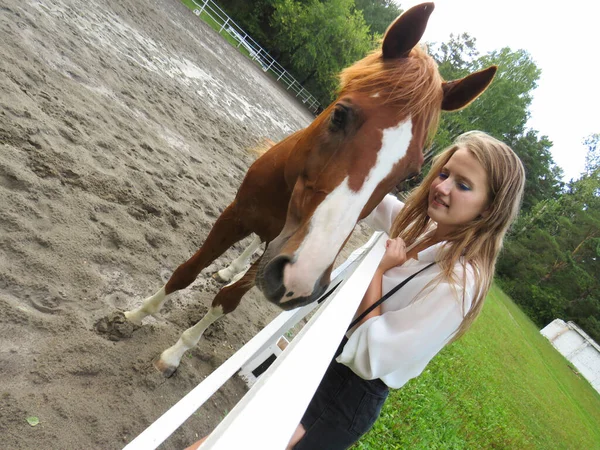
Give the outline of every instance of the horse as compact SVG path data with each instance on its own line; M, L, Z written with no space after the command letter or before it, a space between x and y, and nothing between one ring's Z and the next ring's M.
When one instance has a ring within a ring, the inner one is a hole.
M253 233L258 237L240 259L247 257L263 242L267 248L258 260L217 293L207 314L195 325L183 332L177 343L163 352L153 365L167 377L175 372L185 352L196 345L207 327L224 315L234 311L247 291L256 284L267 300L287 311L317 300L328 287L334 262L358 222L369 214L398 183L419 173L423 162L423 149L436 131L441 111L459 110L475 100L491 83L497 68L493 66L454 81L443 81L435 62L419 44L434 7L433 3L425 3L411 8L398 17L386 31L380 48L340 73L339 96L308 127L294 133L273 146L250 166L233 201L217 219L200 249L174 271L167 283L138 307L124 313L127 320L139 326L146 316L158 313L168 296L192 284L200 272L235 243Z

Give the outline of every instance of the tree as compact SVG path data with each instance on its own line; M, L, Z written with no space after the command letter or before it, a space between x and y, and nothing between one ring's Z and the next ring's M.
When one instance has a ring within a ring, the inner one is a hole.
M538 138L536 130L529 130L522 135L518 136L507 142L520 158L526 169L526 182L524 198L522 209L523 212L529 212L533 206L541 201L549 199L556 199L559 195L563 187L562 178L562 170L555 164L550 150L552 146L552 142L545 136Z
M436 43L430 44L432 54L439 66L440 73L447 79L453 79L460 78L469 73L479 55L476 45L476 39L467 33L463 33L457 35L451 34L449 40L440 44L436 47Z
M370 33L373 35L383 35L389 26L402 12L398 5L392 0L355 0L355 5L356 9L362 12L365 21L370 28Z
M585 173L590 174L595 170L600 169L600 133L596 133L589 136L584 140L584 145L588 146L588 151L586 155L585 164Z
M270 51L274 50L272 38L272 31L270 25L270 19L275 9L274 4L276 0L255 0L250 2L245 0L219 0L218 3L234 20L239 26L252 36L252 38Z
M600 251L600 165L597 156L597 139L587 139L588 151L586 170L579 179L571 181L557 198L543 200L534 205L529 212L519 219L498 263L497 272L505 289L538 325L542 326L557 317L576 321L593 339L600 340Z
M462 77L473 71L480 70L491 65L498 65L498 70L494 80L488 89L470 106L456 113L442 115L439 134L436 140L436 148L444 148L449 145L457 135L475 129L484 131L501 140L508 142L514 141L519 136L524 134L532 98L532 92L536 87L541 71L525 50L512 51L509 47L480 56L476 48L476 40L464 32L457 36L451 36L449 41L433 48L432 54L438 63L442 76L448 80Z
M281 63L297 75L300 83L326 104L332 100L338 84L337 76L342 69L365 56L376 45L360 11L355 10L353 0L330 0L326 2L311 0L300 2L292 0L278 0L275 4L275 11L270 21L281 56Z

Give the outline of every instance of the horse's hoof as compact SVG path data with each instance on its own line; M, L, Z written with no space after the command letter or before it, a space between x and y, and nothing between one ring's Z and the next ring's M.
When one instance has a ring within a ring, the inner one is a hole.
M133 324L137 326L141 326L142 324L142 320L138 318L138 315L133 311L127 311L123 313L123 314L126 319Z
M228 279L223 278L220 274L221 271L216 271L212 276L213 279L221 283L225 283L229 281Z
M153 362L154 367L166 378L169 378L176 372L177 368L176 366L172 366L167 364L160 359L158 359Z

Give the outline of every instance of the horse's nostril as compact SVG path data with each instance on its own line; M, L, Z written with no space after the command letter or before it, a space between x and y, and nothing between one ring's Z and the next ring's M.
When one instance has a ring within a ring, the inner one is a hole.
M286 265L292 261L290 257L283 255L278 256L268 263L263 272L264 290L265 295L272 300L274 299L279 300L284 294L285 289L283 285L283 272Z

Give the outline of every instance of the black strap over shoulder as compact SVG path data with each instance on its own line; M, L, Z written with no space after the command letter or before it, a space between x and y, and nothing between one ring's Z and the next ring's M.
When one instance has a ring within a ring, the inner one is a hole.
M347 331L353 328L357 324L375 308L380 305L391 296L415 277L427 269L433 266L436 262L430 264L408 277L396 286L376 302L370 306L354 320L352 322L348 327ZM348 339L345 334L334 356L334 360L340 355Z
M348 330L352 328L358 323L374 309L381 304L405 285L416 276L418 275L435 264L436 263L430 263L430 264L408 277L392 289L386 294L376 302L370 306L362 313L349 325Z

